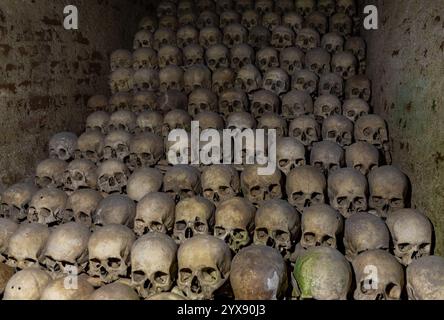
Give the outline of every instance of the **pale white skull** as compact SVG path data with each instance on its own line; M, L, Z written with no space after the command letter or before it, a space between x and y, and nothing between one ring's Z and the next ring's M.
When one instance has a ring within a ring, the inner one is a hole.
M136 116L132 111L126 110L120 110L115 112L111 115L108 128L108 132L111 132L115 130L124 130L130 133L133 133L136 125L136 121L137 117Z
M52 225L62 223L70 220L73 218L67 215L68 211L65 211L67 203L68 197L65 192L59 189L51 188L47 188L37 191L33 196L29 206L28 217L28 221L48 225Z
M201 112L206 111L210 111L217 112L218 104L217 99L217 95L208 89L202 88L194 90L190 93L189 97L188 106L188 111L190 115L194 116Z
M219 96L224 92L233 88L236 75L235 71L233 69L227 68L220 68L216 70L215 70L212 75L212 84L211 88L214 93L215 93Z
M340 34L345 37L346 37L350 36L353 30L353 21L349 16L344 13L342 13L338 12L338 13L333 14L330 19L330 31L332 32L336 32Z
M393 251L396 258L402 265L407 266L415 260L420 259L421 257L430 255L433 238L433 226L427 217L423 214L413 209L401 209L391 213L388 217L386 222L391 234L393 242Z
M177 202L186 198L191 197L198 195L201 191L200 174L199 170L193 167L186 165L177 165L172 167L165 173L163 181L163 191L166 193Z
M87 108L88 112L103 111L107 110L108 104L108 99L106 96L102 95L94 95L89 98L87 104Z
M140 20L139 27L140 30L146 30L153 33L158 27L158 21L156 16L145 16Z
M134 231L137 236L141 236L149 232L171 233L173 229L175 220L175 204L169 195L159 192L154 192L146 194L137 205L134 227Z
M184 242L197 235L205 235L212 234L214 223L215 206L211 201L199 196L194 197L190 197L182 200L177 203L175 211L175 220L173 232L173 239L179 244L183 244Z
M131 111L136 114L139 115L145 111L149 111L156 110L157 108L157 97L155 92L149 91L142 91L134 94L131 101Z
M251 113L257 120L261 117L266 113L275 113L279 112L279 108L280 100L276 93L268 90L260 90L252 93L251 104Z
M134 38L133 45L133 49L136 50L142 48L152 48L154 44L154 36L152 32L156 31L155 30L151 31L145 30L140 30L140 31L136 33Z
M366 76L362 75L355 75L347 80L345 86L345 95L346 99L352 99L357 98L362 99L367 102L369 102L371 98L371 82Z
M109 81L110 87L112 94L114 94L120 92L128 92L132 91L134 86L133 81L133 70L128 68L121 68L111 73Z
M313 72L309 70L305 69L300 69L302 70L298 70L293 74L292 79L292 89L300 90L301 91L305 91L311 95L313 96L316 94L318 87L319 77Z
M277 164L279 169L286 175L288 175L292 169L296 167L306 165L305 152L305 148L303 144L295 138L291 137L285 137L277 140L276 153Z
M256 50L260 50L260 49L269 45L269 41L271 36L271 34L269 30L263 26L260 25L253 28L249 31L248 40L248 44Z
M257 206L263 201L268 200L279 199L283 197L282 176L280 170L276 169L273 174L269 175L262 175L258 174L260 166L258 165L247 165L244 169L241 174L241 186L244 196L252 203Z
M392 166L384 166L373 169L368 175L369 189L370 194L369 197L369 207L376 210L376 214L384 219L388 217L393 212L408 206L407 201L409 189L409 181L406 175L396 167Z
M201 28L199 35L199 43L203 48L207 50L211 47L218 44L221 44L223 35L222 34L218 27L206 27L202 29Z
M241 43L246 43L248 39L248 30L243 26L239 23L234 23L229 25L228 25L224 28L223 33L223 41L224 45L230 49L236 45L243 44Z
M340 76L345 80L349 79L357 74L357 61L355 57L352 53L343 51L345 52L339 52L335 53L332 57L331 64L332 72L333 72Z
M222 202L231 198L235 197L240 191L240 181L239 176L236 170L232 166L226 165L211 165L204 169L201 177L203 196L207 199L213 202L216 206Z
M263 26L269 30L270 32L274 32L272 31L279 26L281 26L281 15L275 12L269 12L265 14L264 14L262 18L262 26Z
M400 300L404 285L404 271L402 267L391 254L384 250L370 250L362 253L353 260L353 267L355 274L356 288L353 295L355 300Z
M20 271L14 274L9 280L6 285L3 300L10 301L23 301L40 300L42 292L51 280L50 275L46 271L41 269L37 267L32 267Z
M232 113L237 112L243 112L248 110L249 104L248 98L244 91L237 89L229 89L222 92L219 96L219 113L223 115L226 120Z
M20 270L38 266L38 261L46 242L50 234L50 230L46 225L34 223L22 223L19 227L11 236L8 243L7 254L7 259L5 263L9 266Z
M5 190L1 195L1 203L0 218L6 218L18 223L23 221L27 219L28 210L32 197L38 190L37 186L31 183L19 183L13 185Z
M62 132L56 134L52 136L49 142L49 154L50 158L57 158L61 160L68 161L73 159L75 155L75 149L77 145L77 137L74 133L68 132Z
M333 73L327 72L329 73L325 73L320 76L319 87L319 95L333 95L339 98L343 97L344 89L344 83L343 78L336 74L337 73Z
M353 141L353 123L349 119L344 116L340 115L332 115L327 118L323 121L322 128L322 132L323 140L328 141L332 141L338 143L342 147L346 147L351 145Z
M96 215L96 211L98 207L100 202L103 198L101 194L98 191L90 189L81 189L74 192L69 196L66 207L66 211L68 212L67 216L72 216L75 222L82 224L89 228L92 228L93 219Z
M343 115L353 122L355 122L361 117L369 114L370 112L370 107L368 103L364 100L357 98L351 98L353 99L348 99L344 101L343 106Z
M331 54L333 55L340 52L344 51L344 39L339 33L333 32L331 32L324 35L321 40L321 47L323 48Z
M154 49L150 48L140 48L136 50L135 50L133 54L132 61L133 59L133 70L137 70L145 68L152 69L156 69L158 66L158 62L157 53Z
M97 172L98 178L97 185L99 190L103 193L110 194L117 193L121 194L125 192L128 179L129 175L129 171L126 165L122 161L115 159L111 159L103 162L98 166Z
M325 198L327 187L326 179L320 170L314 167L308 166L301 166L293 169L286 178L286 191L288 198L288 202L301 213L304 209L313 205L325 203Z
M218 207L215 214L215 221L214 236L226 242L232 251L236 253L241 249L249 245L252 239L250 235L253 231L254 227L254 218L256 210L254 206L246 199L238 197L234 197L229 199L228 199L221 202Z
M130 152L129 159L127 164L129 169L132 171L142 167L148 167L156 165L163 156L164 152L163 139L159 136L153 133L146 132L144 133L133 137L130 144Z
M86 159L91 161L96 164L101 161L103 156L104 142L104 135L99 131L96 130L92 131L88 131L84 133L78 138L77 147L75 152L76 156L76 159Z
M241 23L249 32L253 28L261 24L261 16L258 11L252 9L244 12L243 13L241 19Z
M180 246L177 254L179 271L177 282L178 287L188 299L196 300L213 299L216 291L223 286L225 282L229 279L231 264L231 254L229 246L221 240L209 235L199 235L188 240Z
M279 25L274 28L271 35L271 45L277 49L278 50L280 50L293 46L295 42L295 34L291 28L281 25Z
M63 274L67 274L75 268L77 269L79 273L83 272L88 262L88 256L87 247L90 234L90 230L82 224L71 222L53 228L40 257L40 263L50 273L53 278L63 277Z
M109 112L115 112L119 110L129 110L130 108L131 101L132 97L132 94L128 92L118 92L116 93L110 97L109 102Z
M346 219L357 213L366 211L368 206L367 196L368 194L368 185L366 177L356 170L351 168L344 168L333 171L329 176L328 181L328 193L331 206L338 210Z
M159 51L163 46L167 46L167 45L171 46L175 46L176 44L176 35L174 31L169 29L163 28L158 28L153 37L154 37L153 44L148 47L152 47L156 50Z
M194 65L190 67L185 71L184 76L184 90L186 94L190 94L192 91L200 88L211 89L212 80L211 77L212 77L211 70L206 66L202 64L197 64L199 65Z
M255 54L254 49L250 46L249 45L244 43L244 44L237 45L232 48L230 53L231 59L230 66L232 69L237 71L245 65L254 64Z
M276 132L276 136L279 137L287 136L288 129L287 128L287 123L285 119L281 116L279 114L275 113L265 112L258 120L258 122L257 129L261 129L265 130L265 134L268 134L269 129L270 130L275 130Z
M280 66L279 59L279 53L274 47L269 46L265 47L264 47L257 51L256 58L256 64L260 71L263 73L272 68L276 68Z
M288 47L281 50L279 55L280 67L284 70L290 75L293 75L297 70L301 70L304 66L304 61L305 59L303 51L297 47Z
M129 198L137 202L138 202L146 195L150 193L160 191L162 184L163 175L158 169L152 168L142 168L133 172L133 174L129 177L126 189Z
M346 258L351 261L360 254L366 251L379 249L388 251L390 243L390 234L388 229L383 220L376 216L368 213L363 212L361 213L357 213L348 218L345 222L344 233L344 243Z
M343 219L339 212L330 206L325 204L319 204L304 209L302 216L301 223L302 235L300 243L301 247L305 249L318 246L329 247L336 249L339 241L339 237L343 230Z
M339 169L344 166L344 151L341 146L334 142L330 141L321 141L314 144L311 151L310 158L310 164L315 167L322 171L326 176Z
M184 73L182 69L176 65L169 65L159 70L159 75L160 91L165 92L169 90L175 90L182 91L184 87Z
M38 187L43 188L48 188L46 187L55 188L59 188L63 186L63 175L66 168L68 164L64 161L59 159L47 159L42 161L37 165L35 175L35 183Z
M236 23L241 23L241 14L233 10L227 10L225 11L220 13L220 20L219 27L222 29L231 24Z
M325 49L319 48L314 48L306 52L305 59L305 64L306 68L320 76L329 72L330 72L330 60L331 58L329 53Z
M359 171L366 176L374 169L378 167L380 162L380 158L379 151L372 145L366 142L357 142L346 148L346 153L345 155L347 167L353 168Z
M306 17L305 21L305 25L310 28L314 29L321 35L323 35L327 33L329 28L329 25L327 16L323 13L319 11L315 11Z
M317 98L314 103L314 114L316 121L321 125L324 121L324 120L331 116L336 115L340 115L342 112L342 106L341 102L337 96L330 94L322 95Z
M442 276L444 268L444 258L437 256L427 256L412 262L408 267L406 273L408 300L444 300L442 289L444 285Z
M140 238L134 242L131 251L131 284L133 288L137 290L138 294L143 298L147 298L157 293L169 291L172 287L177 275L177 245L171 238L164 234L158 233L150 233Z
M265 245L275 248L280 252L285 259L289 259L290 255L293 250L300 231L300 218L298 213L286 200L276 199L263 202L257 211L255 217L254 243Z
M282 18L282 24L292 29L295 34L299 34L297 33L303 28L304 18L299 14L295 11L288 11L283 13Z
M130 265L130 251L135 239L134 233L126 226L118 224L110 224L96 230L91 236L88 243L89 261L89 267L88 274L92 277L104 283L112 283L120 278L128 276L128 269Z
M89 160L83 159L75 160L70 163L69 164L64 174L64 190L68 192L72 192L84 188L88 188L95 189L97 185L97 174L96 172L97 168L95 164Z
M372 114L367 115L363 115L355 122L354 135L356 141L362 141L367 142L373 145L380 150L388 151L389 147L389 139L388 134L387 125L384 119L378 115Z
M77 289L73 290L70 285L66 285L68 280L64 277L50 281L42 292L40 300L59 301L73 301L88 300L94 291L94 287L88 282L88 278L84 275L80 275L77 280Z
M197 44L191 44L182 49L183 55L183 63L185 67L191 67L191 66L204 64L204 55L205 49L201 46Z
M209 69L214 72L219 68L225 68L229 67L230 63L230 52L228 48L224 45L222 44L217 44L210 47L206 50L205 57L206 63Z
M220 19L218 15L213 11L209 10L205 10L200 13L200 14L196 22L196 26L201 30L207 27L219 27L219 23Z
M307 150L311 150L313 144L321 139L321 130L319 125L312 116L304 115L295 118L290 122L289 127L289 136L295 138L303 144L307 149Z
M104 153L103 158L104 160L117 159L121 161L126 161L126 159L130 153L129 149L130 147L131 134L124 130L114 130L108 134L105 138L104 145Z
M317 47L320 47L321 41L319 33L315 30L311 28L303 28L297 33L295 41L295 44L299 46L304 52L308 52L308 51Z
M86 121L86 131L91 131L96 130L101 132L105 135L108 128L108 121L109 123L110 116L107 112L103 111L97 111L89 115Z
M131 68L132 66L132 55L130 51L123 49L119 49L111 53L110 60L110 67L111 71L115 71L120 68Z

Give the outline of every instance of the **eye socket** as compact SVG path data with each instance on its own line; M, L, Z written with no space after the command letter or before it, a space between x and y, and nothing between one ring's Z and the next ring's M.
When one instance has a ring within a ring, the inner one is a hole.
M346 201L347 201L347 197L338 197L336 200L338 205L342 206L347 204Z
M119 268L121 264L121 260L118 258L109 258L107 261L108 268L109 267L115 269Z
M167 284L169 279L169 275L163 272L159 271L154 274L154 281L161 285L163 285Z
M205 267L207 268L203 268L201 272L202 278L202 282L211 283L213 283L217 281L218 279L218 272L216 269L209 267Z
M184 268L179 271L179 276L180 282L185 282L189 280L192 276L192 270L187 268Z
M305 242L310 243L314 243L315 241L315 234L310 232L305 232L307 233L304 233L303 237Z
M198 221L194 223L194 229L198 232L204 232L206 229L206 224L202 222Z
M139 283L145 280L146 279L146 275L144 271L142 270L134 270L132 274L132 281Z
M408 243L400 243L398 244L397 245L397 246L399 250L399 251L404 252L405 252L409 251L412 247L412 245Z
M372 198L373 203L377 205L381 205L383 201L384 200L380 197L374 196Z
M398 198L392 198L391 200L390 198L390 203L391 207L396 207L398 208L402 206L403 204L403 200Z
M214 230L214 235L217 237L221 237L225 235L226 233L226 229L221 226L216 226Z
M187 225L187 223L183 220L181 221L177 221L175 225L175 229L179 231L182 231L186 229Z
M327 235L325 235L322 239L322 244L326 245L330 247L333 247L335 242L333 238Z
M281 230L276 230L275 233L275 240L279 241L280 242L286 242L290 241L290 234L288 232Z
M240 229L234 229L232 233L234 239L238 241L246 240L248 237L248 232L246 230Z

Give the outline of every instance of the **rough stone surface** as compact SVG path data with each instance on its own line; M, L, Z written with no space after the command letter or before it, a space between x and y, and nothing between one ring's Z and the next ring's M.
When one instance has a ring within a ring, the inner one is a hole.
M98 93L108 94L107 77L109 73L108 58L110 53L124 44L129 48L138 23L143 14L149 12L155 1L129 0L86 0L64 1L42 0L18 1L9 0L0 2L0 141L0 182L7 186L19 181L32 172L37 162L46 157L47 143L51 135L60 131L70 130L77 133L81 133L86 117L86 103L89 96ZM79 30L64 30L63 25L63 8L69 4L76 5L79 11Z
M444 2L432 0L409 0L405 1L373 0L365 3L376 4L379 10L379 31L363 31L368 44L368 73L373 82L373 95L372 104L376 112L383 116L388 122L394 161L410 178L413 186L412 205L427 214L434 224L436 237L436 254L444 255L444 216L442 211L444 206L444 98L443 92L444 84L444 37Z

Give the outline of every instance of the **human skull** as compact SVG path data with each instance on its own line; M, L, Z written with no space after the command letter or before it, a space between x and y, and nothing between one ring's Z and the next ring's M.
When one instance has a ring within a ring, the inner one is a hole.
M175 220L173 232L173 239L179 244L183 244L184 242L197 235L204 235L213 234L215 206L211 201L199 196L191 197L182 200L177 203L175 213Z
M257 68L253 65L246 65L239 70L235 82L235 88L243 90L248 94L252 94L254 91L259 89L262 85L262 78L261 74Z
M176 129L180 129L188 131L190 131L192 118L190 116L186 111L180 109L176 109L169 112L165 115L164 120L162 132L164 137L168 137L169 132L172 130Z
M306 69L301 69L303 70L298 70L293 74L292 79L292 89L300 90L301 91L305 91L311 95L313 96L316 94L318 86L319 79L317 75L313 72Z
M357 74L357 61L353 54L349 52L343 51L345 52L339 52L335 53L332 57L331 63L332 71L343 78L344 80L348 80Z
M231 50L231 59L230 66L233 70L237 71L245 65L254 64L255 54L254 49L247 44L244 44L246 43L234 46Z
M47 159L40 162L37 166L35 176L35 183L38 187L43 188L59 188L63 186L63 175L66 168L68 164L64 161L59 159Z
M339 33L333 32L331 32L324 35L321 40L321 47L325 49L327 51L332 55L344 51L344 39Z
M339 169L344 166L344 151L341 146L334 142L330 141L321 141L314 144L311 150L310 159L310 164L315 167L322 171L326 176Z
M131 140L130 147L130 152L129 159L127 164L130 171L134 171L138 168L144 167L148 167L156 165L163 156L164 150L163 139L159 136L153 133L146 132L136 136Z
M211 89L211 85L212 81L211 77L212 75L209 68L202 64L198 64L200 65L195 65L190 67L185 71L184 76L184 90L186 94L190 94L194 90L202 88Z
M20 271L14 274L9 280L6 285L3 300L11 301L12 300L16 301L20 300L25 301L36 300L40 300L42 292L47 285L51 279L50 275L44 270L37 267L32 267Z
M162 184L163 175L158 169L150 168L142 168L133 172L133 174L129 177L126 189L129 197L133 200L137 202L141 200L148 193L160 191Z
M241 24L249 31L253 28L261 24L261 15L255 10L251 9L244 12L243 13L241 19Z
M367 115L370 113L370 108L368 103L364 100L357 98L351 98L353 99L348 99L344 101L343 106L343 115L353 122L355 123L360 117Z
M117 159L121 161L126 161L126 159L130 154L129 150L130 146L131 134L124 130L114 130L108 134L105 138L104 143L104 151L103 158L104 160Z
M345 222L344 233L344 242L346 257L350 262L360 254L366 251L379 249L388 251L390 242L390 234L388 229L383 220L376 216L368 213L360 212L362 213L357 213L348 218Z
M273 0L256 0L255 3L255 10L262 16L269 12L273 12L274 2Z
M295 71L300 70L303 68L305 59L304 54L300 48L296 47L288 47L281 50L280 53L279 59L280 63L280 67L284 70L290 75L292 75Z
M311 14L306 17L305 24L306 26L315 30L321 35L323 35L327 33L329 28L328 20L327 16L323 13L319 11L313 11Z
M65 211L68 198L65 192L59 189L51 188L46 188L38 191L34 194L29 205L28 218L28 222L34 222L48 225L52 225L65 222L71 220L72 217L67 216L67 212Z
M289 91L290 87L290 78L284 70L280 68L270 68L265 72L263 79L263 89L271 91L275 93L279 96Z
M107 112L103 111L97 111L89 115L86 121L86 131L92 131L96 130L102 132L100 133L106 134L107 129L110 116Z
M75 222L82 224L89 228L92 228L93 219L96 215L96 211L98 207L100 202L103 198L101 194L98 191L90 189L81 189L72 193L68 198L66 207L67 215L68 216L73 218Z
M159 52L160 49L164 46L175 46L177 41L175 32L172 30L164 28L158 28L156 32L154 33L154 37L153 44L148 47L152 47Z
M133 70L137 70L145 68L150 69L156 69L158 66L158 62L157 53L154 49L150 48L140 48L134 51L132 59L133 63Z
M132 55L130 51L123 49L119 49L111 53L110 60L110 65L111 71L115 71L120 68L131 68L132 66Z
M108 99L106 96L102 95L94 95L89 98L87 104L87 111L93 113L91 112L99 111L103 111L107 110L108 104Z
M311 28L303 28L298 32L295 40L295 44L299 46L304 52L308 52L310 50L315 48L320 47L321 41L319 33L315 30Z
M218 15L213 11L209 10L205 10L200 13L200 14L196 22L196 26L201 30L208 27L219 27L219 23L220 19Z
M164 93L161 93L157 101L157 110L165 114L172 110L178 109L185 110L187 109L188 101L187 95L177 90L169 90Z
M147 30L140 30L140 31L136 33L134 38L133 45L133 49L136 50L142 48L149 48L153 47L154 43L154 37L153 33Z
M184 87L184 73L182 69L176 65L169 65L159 70L159 75L160 91L165 92L169 90L175 90L182 91Z
M389 139L388 134L387 125L384 119L378 115L372 114L362 116L357 120L355 124L354 135L356 141L362 141L367 142L375 146L377 149L387 151L389 148Z
M248 98L244 91L237 89L229 89L222 92L219 96L219 111L224 117L226 120L233 112L244 112L248 110L249 104Z
M280 100L276 93L268 90L260 90L252 93L251 104L251 113L257 120L262 117L266 113L279 113L279 106Z
M103 162L99 165L97 170L98 180L97 184L99 191L108 194L117 193L121 194L125 192L128 179L129 175L129 171L126 165L122 161L115 159L111 159Z
M215 214L215 221L214 236L226 242L230 247L232 251L236 253L241 249L249 245L252 239L250 235L253 231L254 227L254 217L256 209L248 200L238 197L233 197L220 202Z
M386 222L391 234L393 242L393 251L396 258L402 265L407 266L415 260L420 259L421 257L430 255L431 251L433 228L432 224L426 216L413 209L401 209L391 213L388 217Z
M238 23L234 23L229 25L228 25L224 28L223 33L223 41L224 45L230 49L236 45L243 44L241 43L246 43L248 39L248 31L245 27Z
M109 81L110 87L112 94L115 94L119 92L129 92L133 90L134 85L133 80L133 76L134 74L133 69L125 68L121 68L111 73Z
M282 24L292 29L292 30L296 35L303 27L304 18L299 14L295 11L287 11L283 13L282 18Z
M136 116L132 111L126 110L120 110L115 112L111 115L108 128L108 132L111 132L117 130L124 130L130 133L133 133L136 125L136 121L137 117Z
M157 70L151 69L140 69L135 72L133 78L134 91L135 93L143 91L156 91L158 90L160 85L159 80L159 74Z
M325 203L325 198L327 187L326 179L320 170L314 167L308 166L301 166L293 169L286 178L286 191L288 198L288 202L301 213L304 209L313 205Z
M244 112L233 112L228 116L227 121L227 129L234 130L239 129L237 130L243 131L246 129L255 129L256 127L256 121L252 115L250 114L252 113Z
M229 68L220 68L216 70L215 70L212 75L212 91L219 96L224 92L233 88L234 83L236 75L235 71Z
M296 118L290 122L289 127L289 136L295 138L303 144L307 149L307 150L311 150L313 144L321 139L321 132L319 124L315 120L312 116L303 115Z
M330 19L330 31L332 32L336 32L340 34L345 37L349 37L351 34L353 30L353 22L351 18L347 15L343 13L338 12L334 14L333 14Z
M238 174L236 170L232 166L226 165L213 165L204 169L201 179L202 183L203 196L207 199L214 203L216 206L222 202L229 199L235 197L239 193L240 189L240 182Z
M189 114L193 116L197 115L200 112L206 111L210 111L217 112L218 103L217 102L217 95L208 89L203 88L199 88L191 92L189 96L188 109Z
M170 195L173 199L177 202L186 198L195 196L200 194L201 189L200 176L200 172L196 168L186 165L177 165L172 167L165 173L163 181L163 191Z
M160 17L158 21L159 25L159 28L163 28L168 29L175 31L177 31L178 25L178 20L177 16L173 16L169 15L170 16L164 16Z
M95 300L102 301L123 301L140 300L138 295L129 285L117 282L109 284L99 288L91 294L88 300L97 301Z
M244 169L241 174L241 186L244 196L257 207L262 201L269 200L278 199L282 198L283 193L282 182L282 176L281 171L276 169L273 174L269 175L261 175L258 173L260 166L258 165L247 165Z
M366 76L362 75L356 75L346 80L345 91L345 95L346 99L360 98L369 103L371 96L371 82Z
M303 144L295 138L291 137L285 137L277 140L276 153L277 164L279 169L287 176L290 172L290 171L296 167L306 165L305 154L305 148Z
M359 212L366 212L368 204L367 198L368 190L368 185L365 176L355 169L349 168L343 168L334 171L329 175L328 182L328 192L330 204L342 214L345 218L349 218L353 215Z
M286 266L285 262L277 250L263 245L252 245L243 249L234 257L231 268L230 280L236 300L277 300L282 298L285 294L288 284Z
M302 230L302 235L300 244L303 249L307 249L311 247L321 246L326 247L337 248L339 241L339 237L343 230L343 219L338 211L325 204L319 204L306 208L302 214L301 226Z
M300 229L300 218L297 212L286 200L276 199L263 202L257 211L255 217L254 243L265 245L275 248L283 255L285 259L289 259L290 255L294 248Z
M77 279L77 283L75 291L73 290L71 285L67 285L68 282L66 277L64 277L50 281L47 285L42 292L40 300L65 301L73 301L88 300L94 291L94 287L89 283L87 277L84 275L80 275Z
M89 261L89 267L88 274L92 277L98 279L103 283L110 283L115 281L122 277L127 277L130 263L130 253L131 247L135 241L135 237L131 229L123 225L117 224L110 224L96 230L91 236L88 243Z
M139 115L145 111L149 111L156 110L157 108L157 98L156 93L149 91L141 91L143 92L138 92L133 95L131 102L131 108L130 108L132 112Z
M406 273L407 286L408 300L444 300L442 287L444 286L442 276L444 268L444 258L437 256L427 256L412 262L408 267Z
M269 46L261 48L257 53L256 56L256 64L259 69L262 73L264 73L270 69L279 67L279 54L277 50L273 47Z
M134 232L138 237L150 232L158 232L168 234L173 230L175 215L175 204L169 195L159 192L154 192L146 194L137 205L134 227Z
M314 0L296 0L295 3L295 8L297 13L304 17L308 16L309 15L316 9L316 1Z
M343 255L334 248L322 246L318 246L309 248L305 251L297 258L294 269L293 274L297 284L297 290L300 295L299 299L303 300L307 299L324 300L346 300L348 294L351 288L352 282L352 271L350 265Z
M193 120L199 122L199 127L200 131L203 131L208 129L212 129L220 131L224 129L224 121L223 119L218 113L210 111L204 111L199 113L195 116Z
M269 12L265 14L264 14L262 18L262 26L263 26L269 30L271 32L272 32L279 26L281 26L281 17L278 13L274 12Z
M325 73L320 76L319 89L319 95L333 95L339 98L343 97L344 87L343 78L334 73Z
M325 49L319 48L313 48L306 52L305 59L305 66L311 71L315 73L320 76L326 73L330 72L330 55Z
M363 38L359 37L355 36L357 37L351 37L346 40L344 49L349 52L353 53L359 62L365 61L366 57L366 50L367 50L365 41Z
M258 119L258 124L257 129L261 129L265 130L265 134L268 134L269 130L275 130L276 132L276 136L279 137L287 136L287 123L285 119L283 117L276 113L272 113L266 112Z
M169 291L172 287L177 275L177 245L171 238L164 234L158 233L150 233L140 238L134 242L131 251L131 285L139 294L142 298L146 298L157 293ZM149 255L145 254L149 251Z
M233 10L227 10L225 11L220 13L220 20L219 27L222 29L231 24L237 23L241 23L241 14Z
M69 164L64 174L64 190L70 192L76 191L76 190L84 188L88 188L95 189L97 185L97 174L96 172L97 168L95 164L89 160L83 159L78 159L80 160L75 160L70 163Z
M216 3L216 12L219 14L228 10L229 10L233 9L234 5L233 0L221 0Z
M183 55L183 62L184 66L189 68L190 67L196 65L200 65L204 64L204 53L205 49L201 46L197 44L191 44L182 49Z
M121 110L129 110L130 108L131 101L132 97L132 94L128 92L118 92L112 96L109 100L109 111L111 112L115 112Z
M369 199L369 207L376 210L377 215L385 219L396 210L404 208L408 206L407 201L409 189L409 181L406 175L397 168L393 166L384 166L373 169L368 175L369 189L370 194Z
M231 255L230 248L221 240L209 235L199 235L188 240L180 246L177 254L179 271L177 282L178 289L180 289L187 298L194 300L213 299L216 291L223 286L225 282L229 279L231 264Z
M224 45L222 44L217 44L210 47L206 50L205 57L206 62L209 69L214 72L219 68L225 68L229 67L230 63L230 59L229 58L230 52L228 48Z
M76 159L86 159L91 161L96 164L101 161L103 156L104 142L104 135L99 131L93 130L95 131L88 131L84 133L78 138L77 147L75 152L76 156Z
M207 50L211 47L222 43L222 38L223 36L221 31L216 27L206 27L202 29L201 28L200 32L198 40L199 40L199 44L206 50Z
M330 17L335 11L336 7L334 6L336 5L335 0L318 0L317 7L318 10L326 15Z
M344 116L340 115L332 115L327 118L323 121L322 128L322 132L323 140L328 141L332 141L338 143L342 147L346 147L352 144L353 136L353 123L349 119Z
M146 30L152 33L158 28L158 22L157 17L153 16L147 16L145 17L144 17L140 20L139 27L140 30Z
M6 264L11 267L15 268L18 270L26 269L31 267L38 266L38 260L50 234L49 228L46 225L34 223L22 223L19 227L11 236L8 243L8 247L6 252L7 256Z
M271 45L277 49L278 50L282 50L289 47L293 46L295 41L295 35L291 28L285 26L279 25L281 26L276 26L273 30L271 36Z
M77 145L77 137L74 133L68 132L62 132L56 134L52 136L49 142L49 154L50 158L56 159L57 158L61 160L68 161L73 159L75 155L75 149Z
M356 288L353 296L355 300L400 300L404 285L404 272L402 267L391 254L384 250L370 250L362 253L353 259L353 268L355 272Z
M357 142L346 148L346 153L345 155L347 167L353 168L359 171L366 176L374 169L378 167L380 162L380 158L379 151L372 145L366 142Z
M26 220L28 212L29 205L31 201L32 197L37 191L38 189L36 185L29 183L18 183L6 189L1 195L1 203L0 218L6 218L18 223Z
M197 16L198 15L194 12L189 12L183 14L178 17L179 25L182 26L190 25L191 26L196 26Z
M177 12L177 6L175 1L164 1L158 4L156 11L157 17L160 18L164 16L175 16Z
M259 25L260 26L253 27L249 32L248 39L248 43L253 49L258 50L269 45L269 41L271 36L271 34L269 30L263 26Z
M6 254L10 237L15 233L19 226L19 224L9 219L5 218L0 218L0 263L4 264L3 263L7 258ZM2 287L0 287L0 292L2 289Z
M341 102L337 96L329 94L325 95L322 95L317 98L314 103L314 114L315 118L319 124L323 124L324 121L331 116L338 115L342 114L342 106Z
M84 271L88 261L88 256L87 247L90 234L90 230L82 224L71 222L56 227L52 230L50 235L48 238L40 258L40 264L48 270L53 278L57 278L65 274L69 274L75 267L79 273Z

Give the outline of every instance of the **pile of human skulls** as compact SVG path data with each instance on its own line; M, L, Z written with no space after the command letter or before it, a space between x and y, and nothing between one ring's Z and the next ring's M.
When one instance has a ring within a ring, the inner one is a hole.
M0 291L5 299L303 299L444 299L444 259L433 255L432 224L425 215L410 206L409 178L391 162L387 125L381 117L371 113L371 84L366 75L366 44L359 34L359 12L353 0L180 0L160 2L155 15L143 18L134 40L133 51L121 49L111 53L110 98L97 94L88 101L89 114L83 135L62 131L49 140L49 158L37 164L34 182L24 182L11 186L1 194L0 227ZM190 130L192 120L199 121L200 129L275 129L278 137L276 148L278 169L271 175L259 175L259 165L170 165L167 155L172 143L166 139L172 129Z

